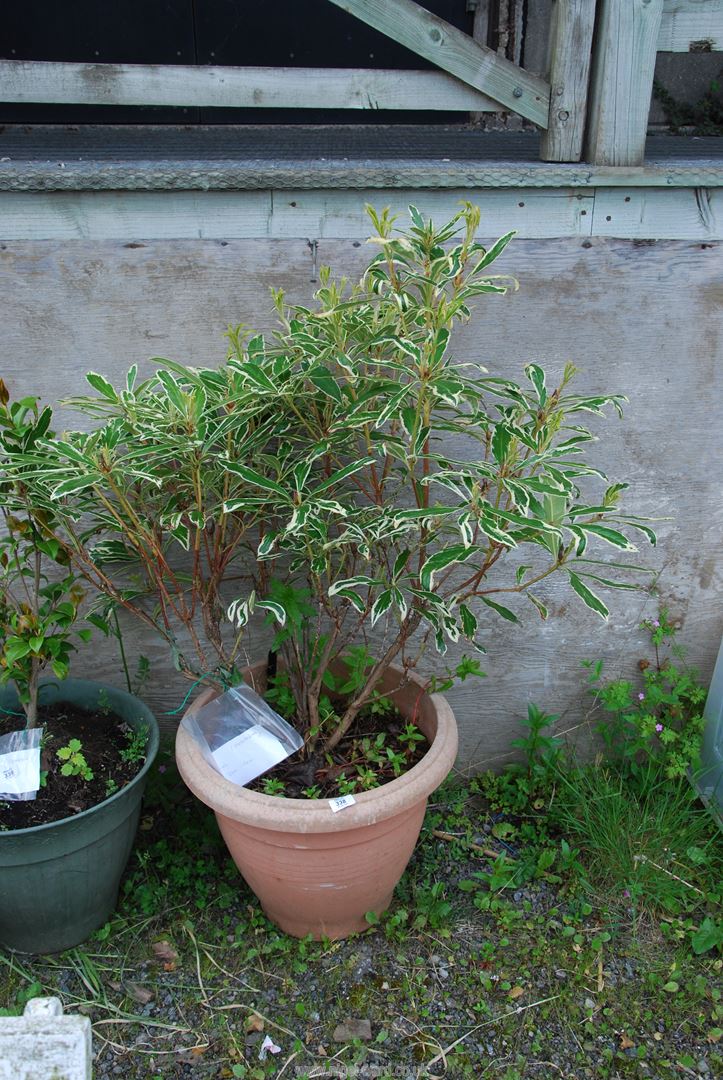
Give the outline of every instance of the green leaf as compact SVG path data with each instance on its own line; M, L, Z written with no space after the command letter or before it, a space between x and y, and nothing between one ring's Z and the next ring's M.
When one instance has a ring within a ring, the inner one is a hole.
M385 589L378 597L374 603L371 613L371 625L374 626L380 617L388 611L392 604L393 600L393 593L391 589Z
M189 550L189 545L190 535L188 527L183 522L179 522L175 527L170 530L170 534L185 550Z
M480 598L484 604L492 609L506 620L515 623L519 621L515 613L506 607L493 601L483 594Z
M22 659L30 653L31 647L29 642L18 638L10 638L7 642L3 651L4 658L8 666L15 664L18 660Z
M621 533L615 530L602 525L579 522L578 527L594 535L599 537L615 547L628 551L637 551L638 549Z
M266 557L271 553L279 533L274 532L270 532L265 534L258 546L257 552L257 556L260 560Z
M691 938L691 943L693 950L696 955L701 955L706 952L723 944L723 923L714 921L711 917L706 917Z
M392 574L392 578L395 582L404 571L408 562L410 553L406 548L404 551L400 552L395 561Z
M55 500L70 494L76 493L100 482L101 478L99 474L92 474L78 477L74 477L64 481L53 490L51 494L51 499Z
M186 401L182 389L178 383L168 371L158 370L156 376L164 388L169 399L178 411L185 413L186 409Z
M537 610L544 622L548 617L548 610L545 604L544 604L536 597L528 591L525 591L524 594Z
M580 597L587 606L606 619L609 615L609 611L604 603L587 586L577 575L570 571L569 572L570 583L573 589Z
M241 478L247 483L251 485L276 494L282 497L285 501L290 502L291 500L286 490L276 482L252 469L237 462L233 461L226 461L224 464L226 470Z
M325 372L323 373L310 374L310 381L327 396L338 404L342 404L344 399L340 388L337 382L332 376Z
M256 600L255 607L268 611L282 627L286 624L286 612L283 606L279 603L266 599L268 600Z
M464 562L473 554L476 549L466 547L462 545L454 545L436 552L426 560L420 571L420 580L423 589L430 589L432 585L432 580L435 573L451 565Z
M413 222L416 227L424 232L425 228L425 221L416 206L410 204L408 207L408 211ZM378 922L378 919L373 920Z
M106 399L114 403L118 402L118 395L110 382L106 378L95 372L88 372L86 375L86 380L92 388L99 392Z
M379 584L376 580L363 575L358 575L353 577L336 581L329 587L328 592L329 597L333 597L339 593L348 589L355 589L359 587L372 587Z
M475 275L495 261L516 234L516 231L510 231L497 240L485 253L472 270L472 275Z
M259 389L279 394L278 388L259 365L251 361L247 361L240 368L243 376L251 382Z
M464 604L460 604L459 609L463 633L466 638L474 639L478 626L478 621L476 617L468 607Z
M346 465L333 473L319 484L312 492L312 497L316 497L324 491L366 467L374 463L376 459L373 457L368 457Z
M536 364L530 364L525 367L525 373L532 383L536 391L541 407L545 404L547 399L547 395L544 370Z
M414 508L394 511L394 517L395 521L420 521L431 518L444 516L454 512L455 507L433 506L428 507Z
M492 441L492 449L494 456L498 463L504 463L511 440L511 435L508 429L499 422L496 426Z

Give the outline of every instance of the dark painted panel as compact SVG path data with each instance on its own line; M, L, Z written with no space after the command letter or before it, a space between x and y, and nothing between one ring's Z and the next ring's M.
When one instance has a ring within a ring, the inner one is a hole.
M7 5L0 41L0 56L11 59L84 61L104 63L169 63L182 64L357 67L422 69L434 66L325 0L276 0L272 3L244 0L128 0L120 4L100 3L96 0L68 0L62 5L50 0L28 0ZM368 111L259 110L138 108L0 104L0 123L172 123L300 123L429 123L430 115L416 112L385 112L372 117ZM471 32L471 17L466 10L466 0L428 0L422 5L466 32ZM466 122L466 114L436 113L430 116L436 124Z
M92 62L103 63L162 63L195 64L193 0L124 0L121 4L94 0L26 0L22 2L8 0L4 5L2 31L0 35L0 57L8 59ZM99 106L3 105L0 105L0 119L4 122L52 123L187 123L198 119L198 109L183 110L153 107L143 109Z

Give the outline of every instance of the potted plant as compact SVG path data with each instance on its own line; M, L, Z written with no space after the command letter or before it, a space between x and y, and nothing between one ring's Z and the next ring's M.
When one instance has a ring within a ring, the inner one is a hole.
M3 535L0 544L0 685L0 734L11 752L32 744L39 788L25 791L21 772L16 779L10 761L17 767L17 756L0 754L0 811L0 944L24 952L55 952L77 945L104 922L115 905L119 883L134 839L146 777L159 743L156 723L148 708L130 694L92 682L67 678L74 639L85 642L92 631L77 628L78 609L84 593L58 542L52 536L53 520L28 514L26 489L19 474L11 479L6 474L0 480ZM50 409L39 411L34 398L12 403L0 379L0 451L5 457L31 451L41 437L49 435ZM55 678L42 679L47 668Z
M193 369L165 361L153 377L139 383L134 368L120 391L97 373L87 377L97 395L70 402L101 421L92 433L69 433L20 458L37 512L55 515L54 537L87 580L152 626L168 641L178 667L193 680L222 688L239 679L253 613L260 612L277 627L271 655L283 661L271 688L272 702L292 715L306 742L293 785L274 779L281 798L229 784L206 763L183 728L177 739L177 762L189 786L214 810L237 863L272 918L291 933L338 936L363 926L365 911L384 909L415 843L427 799L452 765L456 746L454 720L436 685L413 674L428 648L444 654L450 641L478 651L480 617L519 620L501 598L526 599L535 615L548 616L536 589L552 574L562 575L582 601L604 618L608 611L594 587L635 588L637 583L609 570L588 543L634 552L630 530L655 540L647 525L618 509L623 483L611 484L583 456L593 436L578 422L584 412L601 414L608 403L621 412L620 395L571 393L572 365L551 388L540 366L528 364L523 386L455 359L450 339L454 324L470 319L470 305L479 295L503 293L517 283L489 272L513 234L486 249L475 240L480 211L467 204L453 220L438 228L410 207L411 227L396 236L391 215L371 213L378 250L358 285L334 281L324 269L314 309L286 307L282 293L273 293L280 329L270 340L232 328L227 362L218 369ZM449 676L482 675L477 657L457 656ZM420 761L411 765L417 724L431 745ZM351 792L355 804L333 814L326 795ZM269 668L265 661L245 673L262 691ZM599 495L584 490L603 481Z

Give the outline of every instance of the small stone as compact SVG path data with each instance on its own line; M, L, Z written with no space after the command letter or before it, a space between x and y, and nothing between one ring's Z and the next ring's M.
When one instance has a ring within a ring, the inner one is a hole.
M705 1059L701 1059L697 1064L697 1069L700 1074L705 1075L709 1075L710 1071L709 1067Z
M555 977L561 980L566 980L568 977L567 972L562 969L555 969Z
M370 1041L372 1037L371 1024L370 1020L349 1018L335 1027L332 1038L336 1043L346 1043L355 1039L359 1039L365 1041Z

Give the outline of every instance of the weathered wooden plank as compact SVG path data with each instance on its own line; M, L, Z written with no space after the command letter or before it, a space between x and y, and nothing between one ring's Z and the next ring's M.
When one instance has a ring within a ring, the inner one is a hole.
M202 238L223 240L248 238L301 239L351 238L363 242L371 232L363 207L366 202L402 211L412 202L436 220L452 215L471 193L468 188L436 190L388 189L353 191L288 189L271 192L62 192L46 194L0 193L0 240L96 240L117 239L131 241ZM529 239L595 235L653 239L723 239L723 218L720 189L637 189L505 188L496 190L482 189L472 195L482 211L483 229L501 233L513 229L522 237Z
M544 80L525 71L410 0L329 0L336 5L481 91L497 102L531 120L543 128L547 126L549 107L549 86Z
M615 478L630 480L629 500L642 513L671 519L659 523L659 548L641 550L641 561L660 567L659 598L683 624L681 635L704 679L709 678L721 634L720 485L721 427L710 423L711 404L723 395L720 343L723 330L723 247L688 241L635 245L632 241L573 238L553 241L515 240L497 265L521 280L518 293L478 301L479 316L455 338L455 358L485 365L497 375L520 379L524 363L534 359L556 376L568 359L581 366L580 389L622 391L631 398L624 420L597 424L596 462ZM129 249L122 241L11 242L0 251L0 302L3 312L3 376L15 395L39 392L51 403L80 388L83 373L92 367L118 380L133 361L150 374L149 356L162 355L193 364L216 364L225 356L224 327L242 320L263 330L272 327L269 285L283 286L291 302L308 303L315 287L309 280L310 256L305 240L157 241ZM605 625L558 582L544 592L552 613L546 624L522 607L520 627L489 617L484 623L487 680L459 685L449 696L461 726L463 762L502 764L530 701L562 716L561 729L580 725L591 704L582 685L580 660L602 657L608 674L634 677L635 661L645 655L646 637L638 623L657 612L657 599L644 594L606 593L613 615ZM151 658L151 677L144 692L167 731L179 718L161 715L179 707L189 686L174 674L166 651L131 622L125 623L132 668L139 652ZM113 643L98 637L73 659L74 673L123 686L120 662ZM338 274L358 275L370 251L350 240L321 240L319 257ZM252 659L264 655L266 640L253 631L246 648ZM58 428L77 422L66 411L58 417ZM457 654L451 652L437 667L455 664Z
M173 65L98 64L0 60L0 101L23 103L72 103L89 105L268 108L307 108L311 109L489 111L499 109L499 104L445 72L359 69L268 67L200 67Z
M604 165L641 165L643 161L658 38L663 0L599 0L591 85L589 97L586 157L591 162Z
M551 97L548 127L541 137L540 156L543 160L575 162L581 159L587 114L588 87L595 14L595 0L553 0L550 33L550 79Z
M657 50L665 52L714 51L723 50L723 0L664 0L662 17L657 42Z
M657 189L643 190L631 188L610 190L598 189L596 194L592 230L594 235L658 240L684 237L704 241L723 239L723 200L719 189L688 189L671 192Z
M268 235L271 212L271 196L269 192L170 192L166 193L110 192L53 193L43 196L17 193L0 195L0 235L4 238L46 239L52 237L66 239L119 239L132 240L186 238L264 237Z
M275 191L273 195L273 212L270 225L270 235L279 238L306 236L320 239L350 237L364 241L370 234L368 218L364 211L364 201L368 201L377 207L389 205L403 213L411 202L425 215L441 221L457 212L461 201L470 197L469 190L462 188L443 191L382 191L369 193L371 198L361 201L357 192L295 191ZM502 191L486 190L473 193L475 204L480 206L482 217L481 232L516 230L521 237L548 237L590 234L593 202L590 192L583 194L569 190L546 190L538 191L509 189Z
M466 188L439 191L387 190L368 192L318 191L237 192L90 192L38 194L0 193L0 239L124 239L128 240L212 238L297 238L350 237L364 241L371 232L363 207L368 200L377 206L392 205L402 210L412 201L435 218L451 217L471 194ZM521 236L536 237L587 235L591 231L593 196L588 192L548 189L537 191L509 189L474 193L491 231L517 230Z

